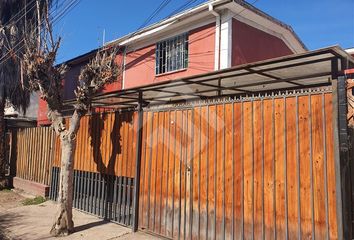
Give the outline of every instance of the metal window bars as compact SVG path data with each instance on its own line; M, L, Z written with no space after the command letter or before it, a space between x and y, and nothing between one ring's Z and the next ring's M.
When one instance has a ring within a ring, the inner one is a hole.
M156 75L161 74L168 72L174 71L188 67L188 33L184 33L175 37L156 43L156 65L155 70Z

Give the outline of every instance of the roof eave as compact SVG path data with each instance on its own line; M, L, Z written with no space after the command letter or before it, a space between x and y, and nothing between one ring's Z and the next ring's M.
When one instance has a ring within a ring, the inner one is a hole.
M159 27L163 26L176 21L180 21L193 15L197 14L206 10L208 10L210 2L211 3L213 3L214 7L219 7L223 5L234 1L232 0L215 0L213 1L208 1L195 7L186 10L175 15L162 20L156 23L146 27L136 32L130 33L126 35L112 41L106 43L106 45L110 45L115 44L123 45L127 44L126 40L132 38L132 35L137 36Z
M209 1L190 9L168 18L149 26L144 28L137 32L128 34L122 37L107 43L106 45L118 44L123 46L141 40L146 37L155 32L160 31L165 29L169 29L169 25L173 24L175 22L183 20L191 16L195 16L195 15L208 10L209 3L213 3L215 9L220 8L229 4L236 4L253 12L261 17L266 19L281 27L285 30L289 32L290 36L294 38L298 44L297 50L294 52L298 53L308 51L308 49L295 32L292 27L273 17L264 12L248 3L242 0L219 0L215 1ZM154 29L158 29L157 31L153 31Z

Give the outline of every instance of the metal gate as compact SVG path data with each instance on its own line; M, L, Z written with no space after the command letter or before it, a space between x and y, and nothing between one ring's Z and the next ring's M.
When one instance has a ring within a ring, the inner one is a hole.
M193 105L164 109L146 109L144 116L140 186L139 219L139 228L170 238L226 239L293 239L297 238L312 239L338 239L337 224L336 194L341 194L336 191L334 131L333 126L333 109L331 88L318 90L280 93L268 95L226 99L197 103Z
M93 214L108 220L120 223L127 226L131 225L133 212L132 208L133 192L134 180L127 177L119 176L90 172L74 170L74 184L73 207L80 210ZM60 167L52 167L52 177L49 198L56 201L58 196Z
M133 222L133 197L135 177L135 165L136 127L136 112L121 112L101 113L83 117L80 123L81 126L77 135L77 145L75 153L74 168L74 180L73 207L78 209L118 223L127 226L131 226ZM50 198L56 201L59 187L60 161L61 157L60 152L60 142L57 138L56 145L56 150L53 163L50 193Z

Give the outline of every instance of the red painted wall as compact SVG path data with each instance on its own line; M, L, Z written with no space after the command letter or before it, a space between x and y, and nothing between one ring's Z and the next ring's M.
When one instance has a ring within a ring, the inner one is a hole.
M250 26L235 19L233 19L232 24L232 66L259 61L262 60L278 57L293 54L293 53L282 40L276 37L265 32Z
M38 126L42 125L41 126L50 124L50 123L47 117L47 110L48 110L46 102L44 101L38 96L38 102L39 100L38 106L37 123Z
M201 27L197 28L189 32L189 61L188 68L174 72L167 73L155 76L155 44L127 53L126 58L124 85L125 88L130 88L161 81L174 79L214 71L215 49L215 22ZM292 54L292 52L281 39L236 20L233 18L232 27L232 66ZM74 89L76 88L77 80L81 67L88 62L86 60L76 64L69 70L65 79L64 90L64 99L69 99L74 98ZM38 124L48 124L46 103L40 100L39 103ZM118 81L106 87L103 92L107 92L122 89L122 76L120 76ZM119 53L117 57L117 63L123 63L123 54Z
M160 81L175 79L179 78L212 71L214 70L215 34L215 23L214 23L189 31L189 63L187 69L155 76L155 44L127 53L126 58L124 88L129 88L149 84Z

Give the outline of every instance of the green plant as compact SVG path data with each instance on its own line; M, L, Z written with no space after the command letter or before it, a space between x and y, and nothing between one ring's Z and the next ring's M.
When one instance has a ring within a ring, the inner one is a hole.
M22 201L22 204L26 206L27 205L37 205L42 203L46 201L47 200L43 197L41 196L37 196L34 198L28 198Z
M3 188L1 189L0 187L0 191L3 192L11 192L11 189L9 188Z

